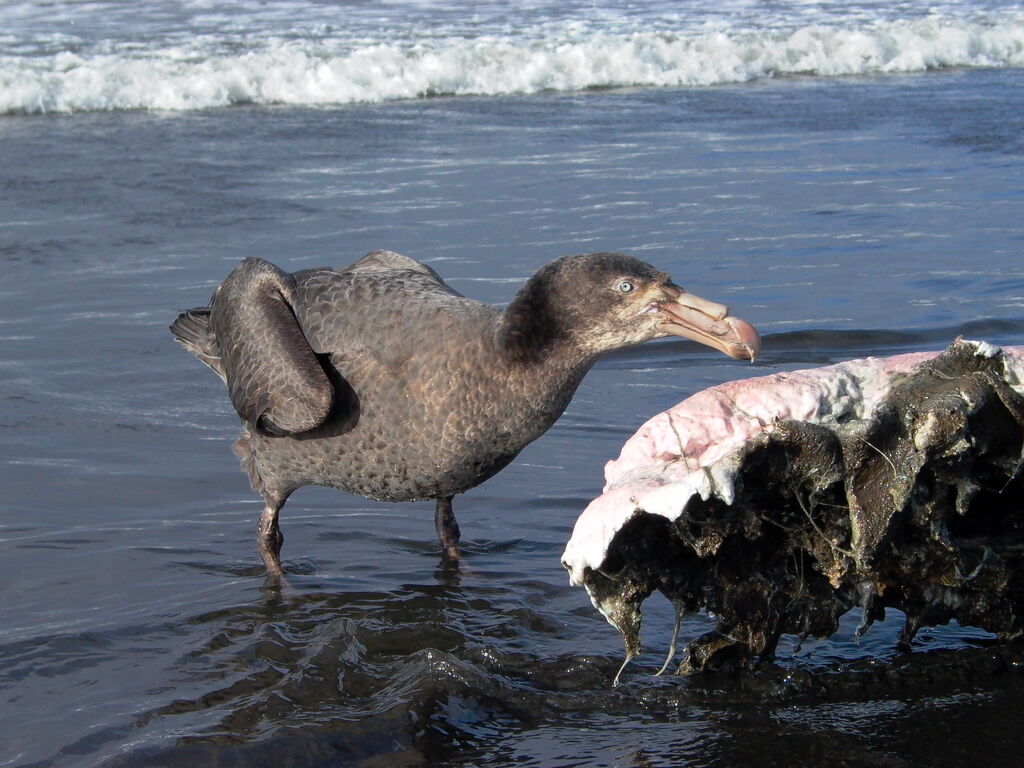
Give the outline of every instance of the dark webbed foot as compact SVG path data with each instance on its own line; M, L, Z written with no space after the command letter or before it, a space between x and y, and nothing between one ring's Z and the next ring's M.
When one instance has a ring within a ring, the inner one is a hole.
M451 559L457 559L461 556L458 544L460 537L460 530L453 512L452 497L436 499L435 522L437 534L443 549L443 557Z

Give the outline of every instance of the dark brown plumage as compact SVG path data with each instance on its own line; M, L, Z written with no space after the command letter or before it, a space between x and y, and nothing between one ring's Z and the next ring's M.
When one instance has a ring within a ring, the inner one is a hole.
M507 465L525 446L545 432L563 412L585 373L603 352L673 333L697 339L736 357L754 358L758 347L757 331L741 320L728 317L726 308L686 293L653 267L629 256L606 253L564 257L541 268L503 311L459 295L428 267L391 251L375 251L344 270L316 269L289 274L262 260L246 258L215 291L209 306L183 312L171 326L174 337L223 378L244 426L235 447L253 487L266 501L258 540L269 573L280 573L278 511L295 488L310 484L329 486L387 502L435 499L437 531L447 556L457 557L458 530L450 499L479 484Z

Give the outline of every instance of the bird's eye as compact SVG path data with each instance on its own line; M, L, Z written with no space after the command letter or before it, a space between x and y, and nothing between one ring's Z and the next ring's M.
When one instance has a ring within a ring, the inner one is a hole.
M635 289L634 283L628 280L623 280L617 284L617 289L621 292L626 293L630 292Z

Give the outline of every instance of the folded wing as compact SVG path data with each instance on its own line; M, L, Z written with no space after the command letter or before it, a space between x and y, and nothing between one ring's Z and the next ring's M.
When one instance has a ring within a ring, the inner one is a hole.
M330 413L334 397L334 391L325 369L309 344L297 320L294 307L296 288L295 278L262 259L248 258L228 276L214 294L210 306L182 313L171 327L176 339L225 379L233 405L240 417L249 424L268 433L279 435L302 433L321 425Z

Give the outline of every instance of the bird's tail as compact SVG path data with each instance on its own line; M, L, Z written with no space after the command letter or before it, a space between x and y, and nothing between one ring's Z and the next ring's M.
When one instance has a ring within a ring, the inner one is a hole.
M223 379L225 375L219 348L210 328L210 319L211 311L209 307L199 307L182 312L171 325L170 329L175 339Z

